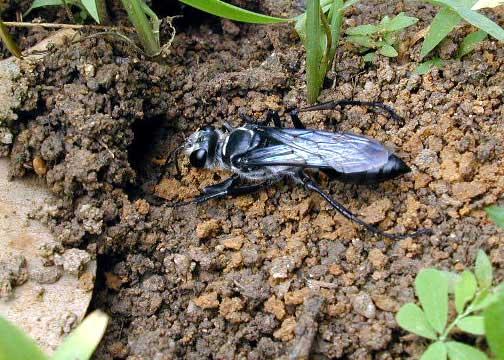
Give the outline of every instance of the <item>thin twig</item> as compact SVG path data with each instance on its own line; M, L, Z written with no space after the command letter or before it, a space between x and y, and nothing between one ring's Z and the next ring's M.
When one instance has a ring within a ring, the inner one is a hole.
M27 28L32 27L36 27L41 26L39 27L54 28L62 28L75 29L77 30L82 29L86 29L106 31L121 31L136 32L135 28L131 27L120 27L100 25L85 25L71 24L49 23L42 23L20 22L4 22L4 25L8 27L25 27Z

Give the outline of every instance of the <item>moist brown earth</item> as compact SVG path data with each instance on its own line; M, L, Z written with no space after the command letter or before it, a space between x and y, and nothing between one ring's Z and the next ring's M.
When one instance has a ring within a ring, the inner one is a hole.
M421 44L413 40L433 16L434 8L416 3L366 1L349 11L347 25L366 23L403 11L422 20L401 37L401 55L396 59L379 58L374 65L365 65L353 47L344 45L337 50L335 72L330 73L320 100L350 99L381 101L394 107L406 121L401 125L382 114L359 107L301 115L308 127L356 132L375 138L394 149L414 170L409 175L377 186L346 185L315 176L333 196L367 221L386 231L399 232L431 228L434 235L395 241L372 235L339 215L316 195L287 180L259 194L176 208L149 203L153 191L168 201L189 199L206 186L226 177L227 173L192 169L180 157L181 177L171 168L156 187L164 159L187 136L204 124L240 124L239 112L262 119L268 109L279 110L305 105L304 52L290 26L284 25L259 27L219 21L187 28L176 36L167 59L157 62L140 57L121 45L96 37L52 52L37 68L33 80L38 107L22 115L11 155L11 175L22 176L36 166L60 200L44 218L66 247L78 247L96 251L99 263L94 306L108 312L113 319L95 358L104 359L237 358L260 359L299 357L366 359L416 358L427 344L399 329L393 317L401 305L414 300L413 281L420 268L431 266L456 272L472 267L478 248L489 253L499 281L504 277L504 235L487 218L482 208L499 201L504 191L504 104L504 48L491 38L460 61L454 60L456 45L471 28L461 27L441 46L440 55L447 59L444 67L422 76L414 74ZM266 0L258 8L265 13L286 15L281 3Z

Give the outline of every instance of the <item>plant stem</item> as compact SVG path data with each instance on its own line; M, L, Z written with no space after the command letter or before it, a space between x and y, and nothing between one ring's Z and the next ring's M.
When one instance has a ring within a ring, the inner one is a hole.
M86 25L70 24L48 23L42 23L20 22L2 22L7 27L24 27L28 28L35 27L56 28L60 28L77 29L75 30L84 29L89 29L105 31L119 31L135 32L135 28L129 27L119 27L99 25Z
M156 37L151 26L151 24L143 8L142 0L121 0L122 3L128 14L129 21L134 25L140 41L147 56L157 56L160 52L159 38Z
M451 331L456 325L459 321L468 315L473 311L473 302L471 302L467 307L465 311L457 316L446 328L439 338L439 341L445 341ZM476 294L474 298L478 298Z

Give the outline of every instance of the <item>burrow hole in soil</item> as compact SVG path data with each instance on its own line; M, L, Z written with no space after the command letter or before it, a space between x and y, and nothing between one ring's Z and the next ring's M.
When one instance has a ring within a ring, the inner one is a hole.
M156 164L153 159L165 159L168 155L170 142L174 138L175 130L166 120L164 116L157 116L136 121L132 127L134 134L134 139L128 150L128 155L130 164L137 174L137 182L125 189L131 201L142 197L147 194L151 194L154 186L160 178L161 174L162 166Z

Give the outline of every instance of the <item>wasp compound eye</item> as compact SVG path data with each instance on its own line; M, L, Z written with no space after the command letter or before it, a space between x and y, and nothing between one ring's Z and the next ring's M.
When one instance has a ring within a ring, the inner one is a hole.
M194 151L190 154L190 155L189 159L192 166L198 168L203 168L205 165L207 157L207 151L203 149L199 149Z

